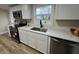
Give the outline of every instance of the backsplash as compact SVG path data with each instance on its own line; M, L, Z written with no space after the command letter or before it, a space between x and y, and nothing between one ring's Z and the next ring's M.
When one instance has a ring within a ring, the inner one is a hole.
M65 29L69 29L71 27L79 27L79 20L56 20L56 24L58 28Z
M50 20L42 20L43 27L46 28L50 28L51 26L52 25ZM36 20L35 19L34 26L40 27L40 21Z
M58 20L56 21L59 26L64 27L62 26L71 27L79 27L79 20Z

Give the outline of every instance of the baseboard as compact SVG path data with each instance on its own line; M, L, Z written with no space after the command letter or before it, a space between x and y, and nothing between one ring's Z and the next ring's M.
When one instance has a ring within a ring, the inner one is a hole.
M1 32L0 35L7 33L9 31L4 31L6 32Z

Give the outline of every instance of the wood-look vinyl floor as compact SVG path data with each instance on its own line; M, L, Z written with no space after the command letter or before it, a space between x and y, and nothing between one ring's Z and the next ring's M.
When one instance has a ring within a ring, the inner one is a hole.
M27 46L22 43L18 43L12 40L8 35L9 34L2 34L4 35L0 35L0 54L39 54L41 53L36 50L31 48L32 47Z

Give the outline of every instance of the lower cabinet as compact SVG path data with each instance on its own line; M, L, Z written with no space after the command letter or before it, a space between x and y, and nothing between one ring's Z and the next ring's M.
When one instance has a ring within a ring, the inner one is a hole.
M19 29L19 33L20 41L29 46L30 46L35 49L43 53L48 53L48 36L36 33L28 31L20 30Z
M36 40L37 38L36 43L37 41L36 48L36 49L44 53L47 53L48 41L48 36L42 35L35 35L37 36Z

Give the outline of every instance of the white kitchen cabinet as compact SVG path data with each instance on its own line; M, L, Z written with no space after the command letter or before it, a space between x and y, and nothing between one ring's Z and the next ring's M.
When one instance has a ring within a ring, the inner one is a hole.
M29 43L29 38L26 36L28 36L26 32L22 30L19 30L19 33L20 41L26 44L27 46Z
M36 44L35 43L36 40L34 38L32 33L27 31L21 30L19 30L20 41L27 45L33 47L31 48L36 48Z
M34 33L27 31L25 31L26 35L23 35L27 37L26 40L28 37L29 43L27 45L31 46L31 47L36 49L36 37Z
M31 19L31 12L32 8L31 5L23 5L22 9L22 13L23 19Z
M36 47L37 49L38 50L44 53L47 53L48 41L48 36L43 35L39 34L37 35L36 33L37 38L36 42L37 41Z
M13 11L17 11L21 10L22 12L22 18L25 19L31 19L31 5L25 4L20 4L22 5L18 5L11 7L10 6L9 12L10 18L13 23L13 20L15 20L13 16Z
M56 12L55 16L57 17L54 17L58 20L79 20L79 5L71 4L59 4L55 6L57 7L56 8L55 11L56 9L55 13Z
M30 46L35 49L43 53L47 53L48 51L48 36L39 34L37 33L31 32L29 31L19 30L20 41L29 46Z

